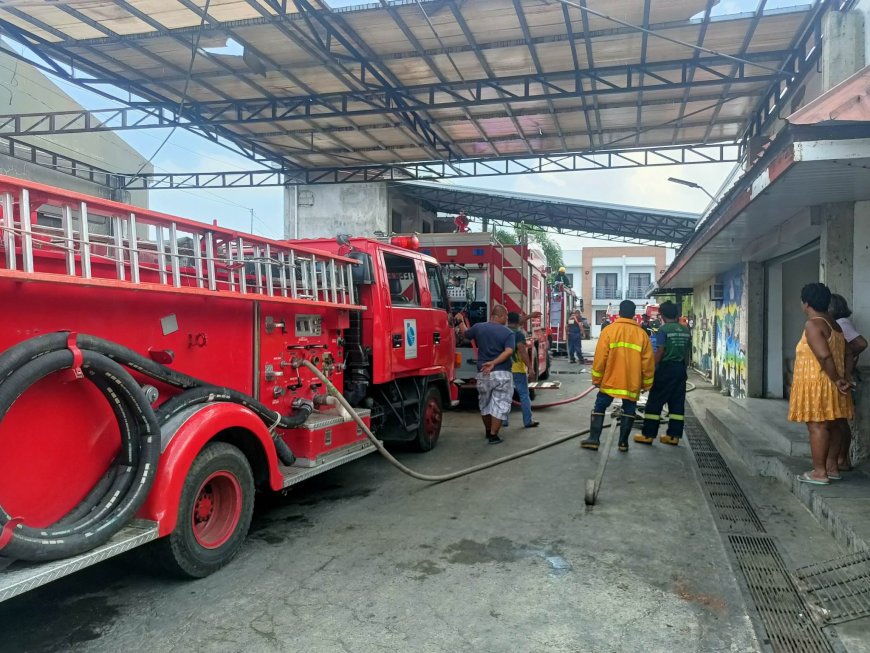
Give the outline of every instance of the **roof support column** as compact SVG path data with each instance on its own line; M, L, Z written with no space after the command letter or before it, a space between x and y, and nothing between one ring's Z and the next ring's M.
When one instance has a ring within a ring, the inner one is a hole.
M855 202L853 217L853 242L851 246L852 256L852 297L847 297L854 312L852 318L853 322L866 338L870 338L870 231L867 227L870 222L870 201ZM870 456L870 384L866 381L870 376L870 356L866 352L859 360L859 371L865 381L857 386L855 398L855 416L853 428L852 462L856 463Z
M744 291L745 301L745 313L746 389L746 397L764 397L765 348L764 317L766 308L765 301L765 281L763 264L758 262L746 262L744 271L745 287Z
M841 294L851 304L853 297L853 241L856 235L855 226L855 204L851 202L842 202L821 205L813 208L821 223L820 256L819 279L829 287L831 292Z
M825 37L824 48L822 55L822 91L826 92L865 66L865 17L861 11L854 10L846 12L831 11L826 14L824 30Z

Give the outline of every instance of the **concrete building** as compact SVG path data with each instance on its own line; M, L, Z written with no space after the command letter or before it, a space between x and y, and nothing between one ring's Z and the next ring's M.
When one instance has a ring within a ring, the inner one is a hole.
M684 294L684 312L693 318L694 364L730 397L783 399L788 397L795 348L806 321L801 309L800 289L806 282L821 281L846 298L854 310L853 321L861 332L870 333L870 162L870 114L866 110L870 96L870 38L867 33L870 0L860 0L851 11L825 14L825 42L817 72L812 72L793 96L791 116L782 116L758 143L756 158L739 171L730 189L717 198L717 203L659 281L660 286ZM866 381L857 385L854 456L865 457L870 450L870 388ZM870 356L863 356L858 368L864 379L870 379Z
M439 230L453 231L454 226L452 221L436 221L436 212L419 201L404 195L399 189L382 182L375 183L297 186L288 187L285 191L285 235L289 238L314 238L341 234L408 233L412 232L429 233ZM439 229L439 222L444 226Z
M638 305L638 312L642 312L644 306L648 301L646 295L654 280L664 273L666 267L667 253L666 248L650 246L627 246L623 247L591 247L582 249L582 256L580 282L575 284L575 289L584 300L584 314L593 326L593 336L600 334L600 324L610 306L615 310L621 300L630 299Z
M570 281L571 285L578 297L581 297L581 290L580 281L582 277L583 262L582 259L582 249L563 249L563 260L567 275Z
M151 172L153 168L139 153L113 131L16 138L19 146L0 138L0 174L13 176L144 207L148 206L148 191L127 191L105 182L105 176L95 181L90 180L85 172L72 176L67 169L56 171L23 159L32 155L28 145L112 172L136 172L144 165L143 172ZM82 109L81 105L63 91L37 69L6 54L4 44L0 43L0 102L4 114L21 114ZM45 164L52 162L46 153L37 157ZM19 157L10 156L9 147L14 147ZM56 165L67 167L68 162L61 158Z

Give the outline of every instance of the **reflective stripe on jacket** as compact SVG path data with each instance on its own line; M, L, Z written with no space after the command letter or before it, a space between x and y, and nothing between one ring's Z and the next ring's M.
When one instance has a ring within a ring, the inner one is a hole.
M638 399L641 389L649 389L652 385L655 367L653 352L649 336L633 319L619 318L600 334L592 368L592 382L599 387L602 392L616 398L624 398L634 401Z

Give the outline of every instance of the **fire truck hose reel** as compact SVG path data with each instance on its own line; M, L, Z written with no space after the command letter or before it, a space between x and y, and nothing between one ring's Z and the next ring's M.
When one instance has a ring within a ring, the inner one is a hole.
M102 354L86 348L80 348L81 367L85 377L103 393L115 413L121 438L119 454L107 473L78 505L56 524L42 528L27 527L23 523L11 524L16 518L0 506L0 529L6 542L2 550L3 556L30 561L45 561L77 555L102 544L129 521L144 502L153 483L160 454L160 428L150 404L135 379L120 365ZM68 346L66 334L58 334L59 338L46 339L42 337L23 342L0 355L0 421L15 402L28 388L53 373L71 369L79 361ZM46 347L49 340L54 347Z
M0 506L0 550L5 557L30 561L45 561L73 556L99 546L130 521L146 499L154 480L161 451L160 426L173 414L189 406L212 401L226 401L243 405L256 414L270 429L279 459L287 466L296 461L291 449L274 430L300 427L314 410L312 402L298 400L291 415L282 415L249 396L231 389L210 386L202 381L167 368L121 345L89 335L58 332L35 337L22 342L0 355L0 422L20 396L31 386L52 373L81 367L85 377L105 395L117 422L121 437L120 452L112 465L81 502L55 524L45 528L29 528ZM168 401L155 413L152 400L125 367L181 390L180 394Z

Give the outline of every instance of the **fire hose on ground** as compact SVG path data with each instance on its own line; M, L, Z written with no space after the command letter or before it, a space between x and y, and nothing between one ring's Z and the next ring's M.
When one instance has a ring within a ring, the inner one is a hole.
M373 433L341 393L321 371L308 361L302 362L324 385L328 391L351 416L362 431L387 461L403 473L413 478L427 482L438 483L452 480L503 464L535 453L589 433L588 429L558 437L550 441L483 463L471 467L440 475L423 474L408 467L396 459ZM597 386L591 386L570 401L575 401L586 396L594 390ZM689 391L694 390L694 385L689 383Z
M39 336L20 343L0 355L0 422L20 396L38 381L54 373L71 370L76 378L89 381L104 395L115 416L121 436L120 451L107 472L81 502L57 522L45 528L28 527L0 506L0 553L5 557L35 562L65 558L90 550L102 544L129 522L145 501L155 478L161 450L161 425L177 412L193 405L216 401L239 403L252 411L270 427L295 428L304 423L314 408L306 403L288 416L281 415L253 398L231 389L215 387L192 377L176 372L116 343L92 336L59 332ZM182 392L155 411L139 383L125 367L178 389ZM277 435L273 438L277 454L284 464L292 464L294 457L286 443Z

